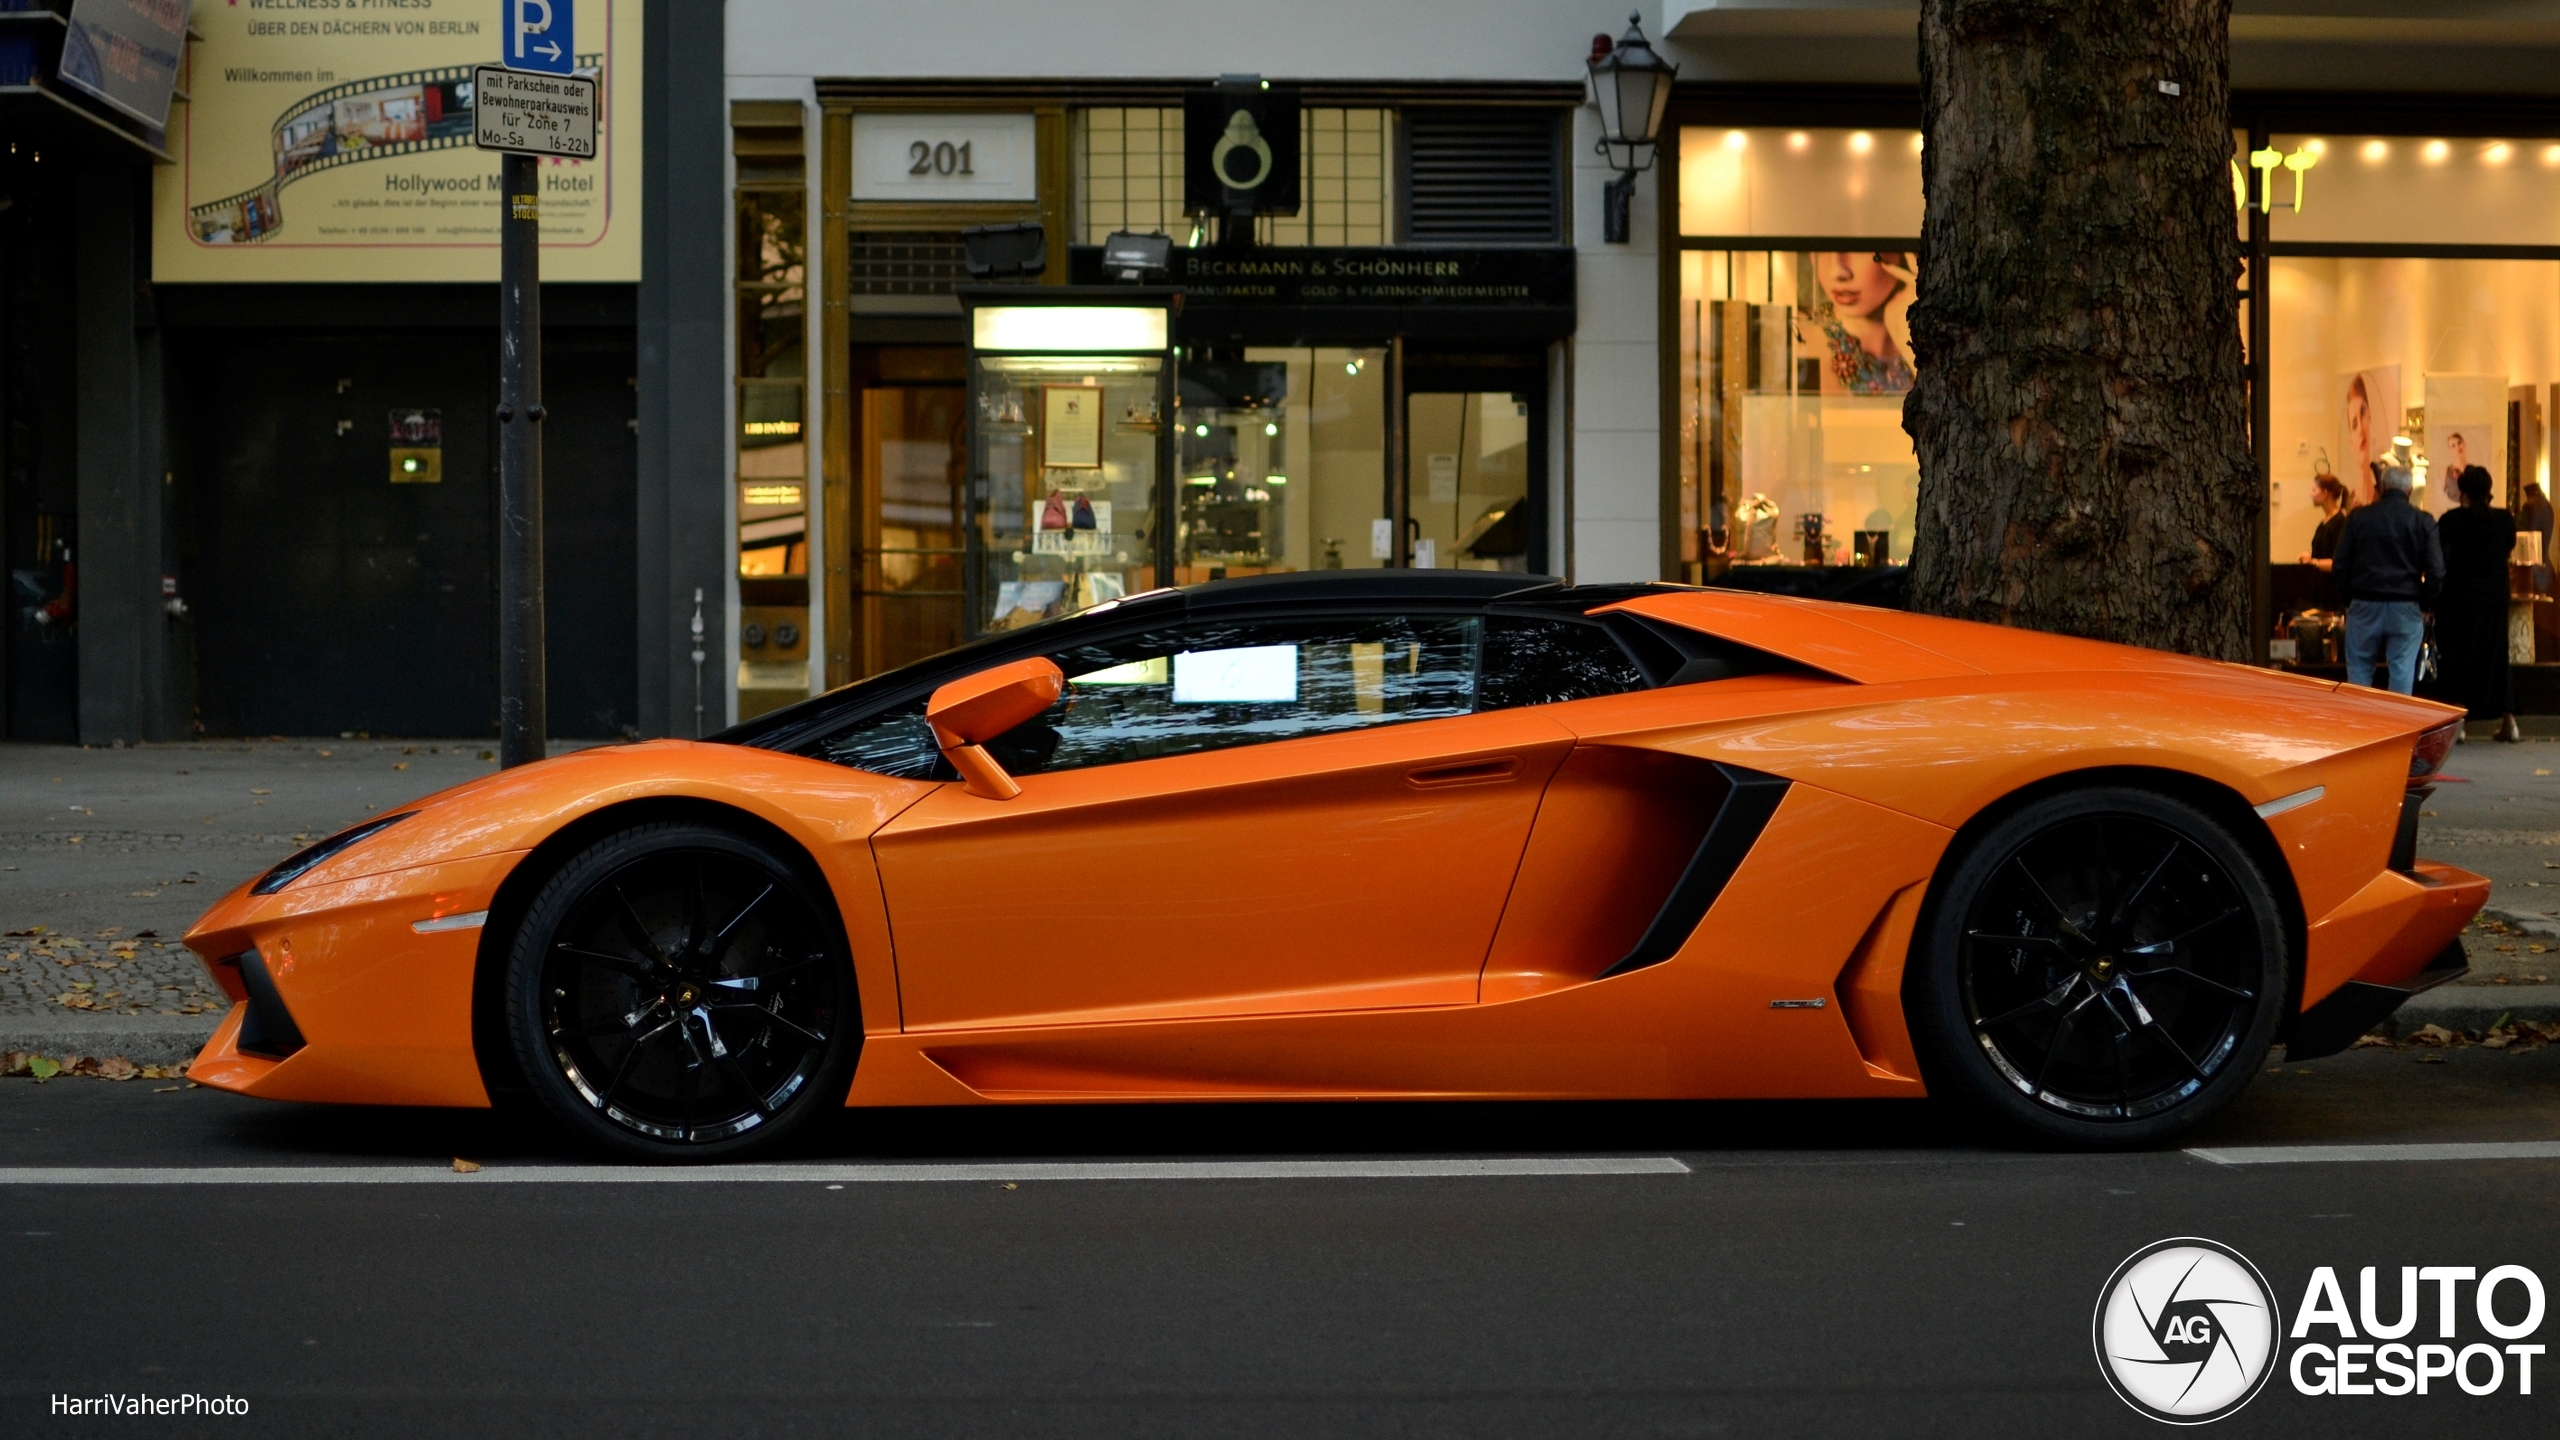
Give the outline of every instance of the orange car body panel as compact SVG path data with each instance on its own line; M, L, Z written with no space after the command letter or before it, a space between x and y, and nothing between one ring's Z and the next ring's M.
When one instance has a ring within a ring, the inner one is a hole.
M1536 710L1513 710L1365 729L1280 743L1022 777L1020 797L993 801L951 785L901 814L874 839L900 964L908 1029L1065 1024L1474 1002L1485 956L1547 781L1574 738Z
M2019 788L2092 769L2164 769L2227 788L2253 807L2318 793L2266 820L2307 923L2303 1005L2354 979L2387 984L2423 968L2485 900L2487 882L2442 866L2387 869L2412 738L2456 713L2423 701L2093 642L1808 601L1707 591L1648 595L1618 607L1780 654L1818 673L1778 673L1017 778L1009 801L746 747L670 741L602 748L491 776L402 808L416 812L272 895L227 894L187 937L208 962L258 946L308 1045L282 1062L239 1053L236 1009L191 1072L204 1083L277 1098L485 1105L471 1046L472 974L505 961L487 930L415 934L416 920L488 907L519 863L563 827L622 803L678 800L725 807L766 823L806 851L836 895L854 960L866 1039L849 1100L853 1105L1264 1096L1739 1097L1912 1095L1922 1088L1899 997L1903 968L1930 882L1960 827ZM1716 764L1782 776L1793 786L1703 920L1667 961L1612 975L1702 835Z

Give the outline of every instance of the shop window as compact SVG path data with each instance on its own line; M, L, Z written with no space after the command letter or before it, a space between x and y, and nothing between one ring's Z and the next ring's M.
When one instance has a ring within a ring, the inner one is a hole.
M1860 248L1828 251L1687 250L1681 257L1679 384L1682 561L1692 579L1735 565L1889 565L1908 558L1915 515L1919 465L1900 413L1915 376L1906 317L1918 283L1916 258L1910 251Z
M1391 563L1382 438L1387 404L1384 355L1381 351L1319 347L1246 349L1239 360L1198 360L1182 367L1177 448L1176 584L1312 569L1376 568Z
M2516 512L2520 530L2514 579L2517 608L2513 653L2518 660L2560 660L2560 620L2547 596L2552 592L2550 508L2553 457L2549 422L2560 392L2560 261L2278 255L2270 261L2270 546L2276 611L2302 665L2336 663L2332 617L2344 600L2313 560L2327 557L2321 527L2343 497L2349 507L2371 501L2380 468L2409 469L2418 506L2438 515L2457 504L2460 472L2476 466L2488 472L2492 504Z
M736 190L733 302L736 363L735 475L740 609L736 636L741 719L798 699L809 693L809 466L806 382L806 206L803 186L761 179ZM755 132L756 143L771 148L770 125ZM747 145L750 132L741 128L739 144Z
M1558 112L1541 108L1434 108L1407 109L1401 118L1404 156L1403 238L1414 244L1554 244L1563 239L1562 147Z
M1167 234L1182 246L1204 243L1206 236L1184 212L1183 114L1179 107L1094 107L1077 112L1072 145L1077 213L1074 229L1081 243L1098 244L1114 231ZM1257 223L1257 242L1270 245L1373 246L1388 243L1389 202L1392 195L1387 110L1310 107L1301 110L1301 209L1297 216L1262 217Z

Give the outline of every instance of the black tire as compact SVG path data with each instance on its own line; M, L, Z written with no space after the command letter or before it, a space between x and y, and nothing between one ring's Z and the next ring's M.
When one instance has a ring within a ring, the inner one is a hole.
M805 864L754 838L711 826L657 822L607 836L567 862L537 894L513 938L505 983L507 1028L521 1070L542 1108L580 1140L630 1158L656 1162L724 1161L771 1149L821 1113L843 1106L860 1045L861 1025L850 959L831 897Z
M2264 1062L2290 993L2287 924L2263 870L2222 824L2190 804L2144 789L2109 787L2065 792L2029 803L1972 839L1943 874L1917 937L1903 992L1915 1042L1932 1092L1967 1105L2001 1125L2050 1143L2092 1148L2159 1145L2211 1116L2238 1095Z

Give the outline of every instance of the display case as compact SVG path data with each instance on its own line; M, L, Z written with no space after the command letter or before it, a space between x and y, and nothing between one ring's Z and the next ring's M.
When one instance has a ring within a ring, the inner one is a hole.
M1171 292L1124 287L986 286L962 291L971 341L967 411L969 454L966 597L972 635L1020 627L1171 582L1176 541L1171 527L1175 398Z

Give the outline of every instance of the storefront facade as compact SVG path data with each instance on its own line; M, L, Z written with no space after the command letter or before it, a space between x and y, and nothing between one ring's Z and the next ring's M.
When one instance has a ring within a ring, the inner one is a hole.
M841 6L814 32L800 9L740 1L728 18L736 251L737 712L744 716L998 630L1164 584L1287 571L1407 565L1640 578L1658 571L1656 228L1647 207L1634 245L1599 242L1599 170L1581 68L1596 29L1624 29L1624 16L1522 4L1382 18L1328 5L1234 48L1204 40L1217 26L1168 31L1139 6L1015 13L976 32L962 73L924 35L904 44L885 7ZM991 315L1129 304L1166 306L1153 348L1001 339ZM964 228L1038 224L1045 252L1037 271L981 287L965 269ZM1221 179L1257 181L1246 213L1204 204L1198 182L1240 134ZM1115 236L1163 237L1160 266L1123 274L1104 250Z

